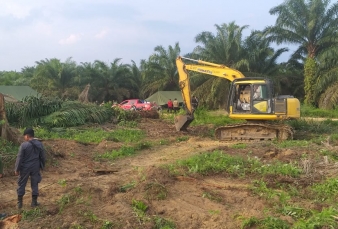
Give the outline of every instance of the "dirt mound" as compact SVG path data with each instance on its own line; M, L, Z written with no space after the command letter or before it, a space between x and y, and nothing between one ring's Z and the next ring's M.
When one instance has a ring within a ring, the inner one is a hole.
M160 118L159 113L155 110L141 110L140 112L139 110L140 117L145 118L155 119L159 119Z

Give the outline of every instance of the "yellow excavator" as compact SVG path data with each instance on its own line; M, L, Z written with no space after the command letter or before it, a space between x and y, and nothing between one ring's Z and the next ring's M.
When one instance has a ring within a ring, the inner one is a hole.
M192 71L207 74L212 76L219 77L229 80L231 84L228 99L227 109L228 115L231 119L246 120L246 122L235 124L227 125L216 129L215 133L217 140L274 140L272 139L284 140L293 138L293 129L288 125L278 122L268 122L270 121L279 120L296 119L300 118L300 103L298 99L288 95L281 95L273 98L273 84L271 80L264 78L247 78L240 71L221 65L199 60L196 60L179 56L176 61L179 77L179 84L186 109L186 115L179 115L175 117L175 126L177 131L186 131L188 126L194 120L195 100L191 97L190 82L188 71ZM183 60L191 61L196 64L185 64Z

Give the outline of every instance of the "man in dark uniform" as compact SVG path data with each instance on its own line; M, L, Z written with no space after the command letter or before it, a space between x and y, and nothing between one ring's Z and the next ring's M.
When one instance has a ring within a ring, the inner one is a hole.
M40 168L42 170L45 163L45 155L43 146L41 142L34 138L34 130L28 127L24 132L24 136L25 142L21 144L17 157L15 165L15 175L19 175L17 193L18 197L18 209L22 208L23 202L23 197L25 193L25 187L27 183L29 176L30 178L32 193L32 201L31 206L34 207L38 206L37 198L39 194L38 189L38 184L41 180Z

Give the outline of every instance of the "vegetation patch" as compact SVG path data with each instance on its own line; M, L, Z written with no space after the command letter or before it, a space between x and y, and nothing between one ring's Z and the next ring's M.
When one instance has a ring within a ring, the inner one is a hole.
M191 157L189 159L178 161L174 168L181 167L188 171L190 173L198 173L206 175L224 172L235 175L242 176L246 174L274 175L281 175L294 177L298 177L302 172L300 168L293 164L284 164L280 162L276 162L272 164L264 164L257 158L253 158L249 157L245 158L238 156L233 156L226 154L221 151L215 151L211 153L205 153Z
M89 143L95 143L97 144L104 140L114 141L119 142L136 142L142 139L145 135L141 130L133 129L117 129L113 131L109 132L103 130L98 128L83 129L69 128L54 128L49 130L44 128L35 128L35 135L40 138L45 139L61 139L74 140L80 143L86 144Z
M130 156L136 154L136 151L134 147L126 146L122 146L121 148L117 150L113 150L109 152L107 152L103 154L99 154L96 156L96 160L102 159L115 160L115 159Z
M268 217L261 219L255 218L257 217L252 217L243 221L241 228L244 229L254 228L267 229L277 228L280 229L289 229L290 227L290 225L285 221L278 218L272 216L268 216Z
M193 126L203 125L210 124L214 125L215 127L222 126L230 124L239 123L244 122L241 120L235 120L230 118L226 115L217 115L217 116L210 114L207 110L207 109L201 107L197 109L194 114L194 121L190 124Z
M153 219L154 221L154 225L153 229L175 229L176 227L175 223L168 219L157 216L156 215Z

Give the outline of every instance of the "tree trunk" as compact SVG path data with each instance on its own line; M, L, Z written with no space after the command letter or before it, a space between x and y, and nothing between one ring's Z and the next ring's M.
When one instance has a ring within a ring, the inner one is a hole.
M20 144L23 140L20 136L20 132L15 129L10 127L7 120L5 108L5 102L3 94L0 93L0 134L1 138L5 139L5 140L13 142L15 144Z
M314 59L315 58L308 57L305 62L304 69L304 82L305 100L305 104L310 105L315 105L315 81L316 63Z

